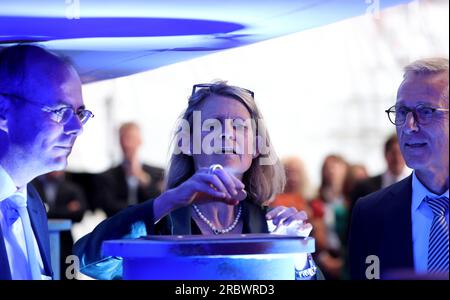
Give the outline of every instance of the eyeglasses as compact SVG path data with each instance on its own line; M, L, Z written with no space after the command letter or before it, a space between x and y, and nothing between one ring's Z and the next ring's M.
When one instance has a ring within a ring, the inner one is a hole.
M414 108L409 108L405 106L401 106L397 107L394 105L384 112L386 112L391 123L397 126L403 125L406 121L407 115L411 112L415 120L420 124L425 125L430 123L434 116L436 112L448 112L450 109L440 108L436 108L427 106L423 104L419 104Z
M193 86L192 95L194 95L198 90L205 89L210 89L213 87L217 86L221 86L222 85L212 84L196 84ZM254 92L250 90L244 88L240 88L240 87L238 88L250 94L253 99L254 97ZM210 90L213 92L214 92L214 89Z
M64 125L68 123L75 114L77 116L82 125L85 125L89 119L94 117L94 115L91 111L84 109L79 109L77 112L72 106L65 106L58 109L54 109L42 104L41 103L29 100L17 95L5 93L0 93L1 96L13 98L20 100L38 107L43 111L51 114L51 118L56 122L62 125Z

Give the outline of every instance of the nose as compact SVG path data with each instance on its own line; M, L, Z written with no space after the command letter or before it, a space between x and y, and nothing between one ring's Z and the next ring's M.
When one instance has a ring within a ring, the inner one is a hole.
M403 131L408 134L413 133L419 131L419 129L417 119L414 113L413 112L409 112L406 117L405 123L403 126Z
M234 128L232 122L223 122L225 123L223 127L223 133L221 134L221 138L227 140L234 140Z
M76 114L74 114L70 119L64 126L64 131L67 135L71 135L76 137L80 135L83 131L83 125L80 120Z

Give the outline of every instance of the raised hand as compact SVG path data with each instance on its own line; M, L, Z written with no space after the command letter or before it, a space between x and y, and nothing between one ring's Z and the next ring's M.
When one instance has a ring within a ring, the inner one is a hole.
M193 203L202 203L216 201L221 201L227 204L236 205L247 197L244 184L229 171L224 169L219 165L214 165L210 167L198 169L194 175L174 189L168 190L159 197L155 199L154 208L155 214L155 218L158 219L163 216L178 208L190 205Z

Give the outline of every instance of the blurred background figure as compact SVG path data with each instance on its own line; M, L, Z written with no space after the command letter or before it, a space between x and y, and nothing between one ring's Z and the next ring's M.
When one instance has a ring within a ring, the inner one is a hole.
M70 219L73 223L77 223L81 221L86 210L87 206L84 194L80 186L66 178L64 171L56 171L40 176L33 180L32 183L40 195L45 204L47 212L48 219ZM60 267L61 265L60 276L61 279L66 279L65 272L65 260L67 256L72 254L72 248L74 241L71 231L62 231L60 234ZM56 273L58 270L54 270Z
M397 136L394 134L389 136L384 145L384 157L386 162L387 170L383 173L373 177L368 178L356 184L353 190L349 190L350 202L350 211L351 211L355 203L359 198L389 186L401 180L410 174L410 170L407 168L399 146Z
M119 165L108 170L99 176L99 192L98 197L103 209L108 217L131 205L137 204L160 195L162 189L164 174L163 169L147 165L142 163L139 157L139 149L142 144L141 132L139 126L133 122L127 122L120 127L119 132L120 144L123 156L123 162Z
M318 197L311 202L313 231L313 235L316 239L316 251L317 261L327 279L340 279L344 263L342 249L342 242L339 237L337 229L343 227L343 223L347 214L347 208L345 204L344 185L349 167L346 161L339 155L332 154L327 156L323 163L321 171L321 185L319 189Z
M345 204L346 212L342 222L336 222L343 226L342 227L336 228L340 239L343 244L346 244L347 239L349 219L352 200L351 195L357 185L361 182L368 180L369 176L367 170L365 166L361 164L351 164L348 168L345 178L343 186L343 192Z
M282 161L286 176L286 184L283 193L276 196L275 200L269 205L272 207L280 206L291 207L295 207L298 211L304 210L311 218L312 214L308 201L311 197L310 185L308 176L303 162L300 158L292 156L284 158Z
M367 170L365 166L361 164L351 164L348 168L346 176L344 182L343 193L345 201L345 209L341 215L338 215L342 218L340 220L336 220L336 232L338 236L341 243L341 248L340 252L344 262L343 268L341 272L340 279L350 279L349 263L347 259L348 247L347 241L348 239L350 219L351 193L357 184L362 181L367 179L369 177Z
M349 203L351 195L355 188L359 183L368 179L369 177L368 172L365 166L361 164L351 164L348 169L346 177L344 183L344 189L343 191L346 199L345 200Z

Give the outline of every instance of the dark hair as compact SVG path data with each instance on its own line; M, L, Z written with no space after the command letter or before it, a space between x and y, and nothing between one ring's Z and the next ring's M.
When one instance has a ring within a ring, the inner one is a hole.
M45 54L53 57L67 67L72 67L72 63L69 58L59 56L41 46L26 44L19 44L1 49L0 50L0 93L6 89L13 93L19 94L19 95L23 94L23 83L27 76L28 59L30 52Z
M397 144L398 142L398 138L396 134L393 134L389 136L384 145L384 153L385 155L392 149L393 145Z
M326 190L331 183L332 182L329 182L325 175L325 171L327 164L328 163L332 161L344 165L347 170L349 165L343 157L337 154L331 154L326 156L322 164L321 171L321 184L319 188L319 196L322 200L327 201L326 198L327 198L325 194Z

